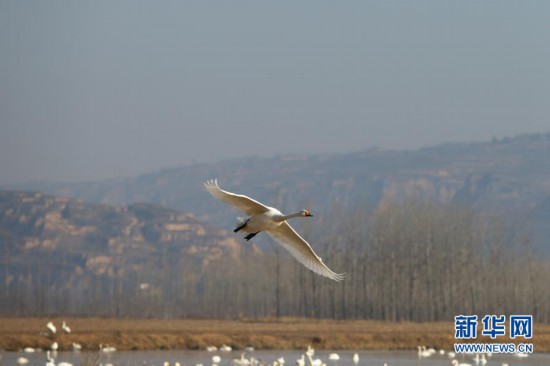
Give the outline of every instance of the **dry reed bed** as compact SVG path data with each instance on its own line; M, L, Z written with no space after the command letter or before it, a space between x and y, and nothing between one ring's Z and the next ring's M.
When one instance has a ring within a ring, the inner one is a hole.
M73 342L79 343L87 350L99 349L99 344L108 344L122 350L185 349L204 349L208 345L220 346L226 344L240 350L247 346L252 346L258 349L303 349L309 344L321 349L415 349L420 343L436 348L451 349L454 342L454 324L441 322L433 323L415 323L409 322L397 323L359 320L355 321L348 320L344 321L308 319L210 320L161 320L78 318L56 319L34 318L0 318L0 349L17 350L27 347L39 347L45 349L55 340L59 343L60 349L70 350ZM532 341L536 352L550 352L550 325L535 324ZM47 321L52 321L59 327L56 335L44 336ZM62 334L60 328L63 319L73 329L70 334ZM478 337L477 342L489 342L485 337ZM498 338L497 342L509 342L506 338Z

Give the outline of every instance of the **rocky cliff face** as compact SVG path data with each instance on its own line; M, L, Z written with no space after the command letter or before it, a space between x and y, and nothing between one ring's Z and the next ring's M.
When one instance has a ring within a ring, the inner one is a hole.
M156 263L166 254L198 260L204 265L228 256L234 258L238 257L242 245L224 230L204 224L192 214L172 210L149 204L137 204L121 207L86 203L80 200L51 196L35 193L0 191L0 239L2 243L3 262L11 268L36 266L45 261L53 261L72 268L75 273L89 272L99 276L104 275L113 275L118 269L138 272L144 269L145 263ZM10 275L20 272L16 270Z

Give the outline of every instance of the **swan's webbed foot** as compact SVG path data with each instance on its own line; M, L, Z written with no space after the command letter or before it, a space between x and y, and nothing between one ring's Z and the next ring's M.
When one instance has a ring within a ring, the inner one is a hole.
M256 233L251 233L244 237L247 241L248 241L258 234L260 232L254 232Z

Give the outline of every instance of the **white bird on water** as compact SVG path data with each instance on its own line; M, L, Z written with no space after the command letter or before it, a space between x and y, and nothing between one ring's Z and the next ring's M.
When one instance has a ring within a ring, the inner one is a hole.
M309 269L318 274L340 282L344 278L344 274L339 274L334 272L327 267L319 256L317 256L311 247L287 222L288 219L299 217L313 217L308 210L302 210L296 213L285 215L275 208L267 206L247 196L232 193L220 189L216 180L210 180L205 183L205 187L210 194L216 198L221 200L247 215L247 218L241 218L239 224L233 232L243 231L250 233L245 237L246 241L251 239L260 232L264 231L291 253L295 258Z

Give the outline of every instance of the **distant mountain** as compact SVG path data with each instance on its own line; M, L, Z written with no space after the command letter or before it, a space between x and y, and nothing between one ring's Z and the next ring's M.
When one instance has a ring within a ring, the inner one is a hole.
M45 303L59 311L59 300L68 301L67 306L76 301L86 301L92 291L102 302L114 293L136 296L136 291L162 288L167 276L176 279L181 276L183 269L195 273L228 258L239 261L242 245L226 231L204 223L192 214L148 204L135 203L127 206L114 206L87 203L71 198L49 196L39 193L0 191L0 260L2 270L0 274L1 299L0 314L34 314L44 315ZM82 291L75 300L66 299L65 291L77 292ZM83 310L82 306L73 303L74 309ZM176 273L166 273L167 269Z
M224 230L216 228L202 222L190 213L186 213L149 204L137 203L126 206L114 206L87 203L81 200L50 196L39 193L0 191L0 228L4 241L4 246L14 253L32 250L47 253L73 253L82 259L78 261L83 267L89 267L93 263L102 263L96 256L110 256L109 262L126 261L139 261L159 252L157 247L164 246L170 251L183 255L191 253L205 261L218 258L221 254L228 255L237 255L241 245ZM106 270L98 267L98 271Z
M53 194L79 198L86 201L106 204L127 205L137 202L146 202L188 212L215 222L221 222L228 230L232 225L231 217L236 215L205 193L202 184L207 178L218 178L222 188L250 195L268 204L277 205L287 212L306 206L314 212L322 211L335 204L345 207L358 204L376 207L382 200L412 197L468 205L477 209L497 211L507 215L512 213L528 219L550 216L548 204L543 203L550 199L550 133L495 139L490 142L445 144L412 151L390 151L373 149L356 153L333 155L297 155L268 158L235 159L213 164L202 164L164 170L131 178L73 184L36 182L9 186L21 190L37 190ZM541 220L537 219L528 224L538 225L540 230Z

